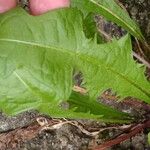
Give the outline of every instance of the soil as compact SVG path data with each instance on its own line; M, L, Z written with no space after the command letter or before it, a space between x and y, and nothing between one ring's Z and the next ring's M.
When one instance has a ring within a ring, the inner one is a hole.
M119 126L117 125L107 125L103 123L97 122L90 120L69 120L69 122L78 122L77 126L72 124L68 123L62 125L58 128L51 128L53 124L55 124L62 121L63 123L63 119L50 118L50 117L39 114L37 111L29 111L31 112L26 112L14 117L8 117L1 113L0 120L0 150L57 150L94 150L97 146L105 141L112 139L124 133L124 131L120 127L126 128L126 125ZM132 150L146 150L150 149L148 145L147 140L146 130L141 130L141 132L133 137L132 137L121 143L111 148L106 148L109 150L127 150L125 149ZM88 133L96 133L93 131L101 131L97 134L93 135ZM82 125L87 132L85 132L80 126Z
M134 99L128 97L125 102L118 103L114 101L115 95L116 94L112 94L110 90L108 90L101 96L100 100L101 102L111 106L125 112L132 114L138 118L139 118L139 123L134 123L131 125L126 125L106 124L101 122L97 122L92 120L71 120L52 118L39 113L36 111L28 111L13 117L0 113L0 150L88 150L92 150L96 149L103 150L103 149L110 150L150 150L150 146L148 145L147 134L149 131L150 126L150 122L145 120L150 119L150 106L142 102L138 102ZM150 4L149 0L120 0L129 12L132 18L136 20L139 24L148 42L150 43ZM118 37L122 36L126 32L112 23L111 22L109 28L105 28L107 33L115 35ZM118 141L123 139L126 135L127 136L126 140L108 148L106 145L111 145L111 143L114 143L113 139L117 139L119 137ZM28 10L28 4L27 0L22 0L21 6ZM109 141L105 146L97 148L98 146L106 142L104 141ZM108 22L104 21L106 27L108 27Z

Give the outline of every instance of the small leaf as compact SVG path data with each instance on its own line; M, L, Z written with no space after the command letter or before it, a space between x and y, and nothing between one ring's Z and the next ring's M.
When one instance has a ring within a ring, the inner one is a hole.
M76 7L82 11L83 12L85 16L91 12L99 14L103 16L107 19L113 22L114 22L119 25L125 29L134 36L140 39L140 40L144 40L144 38L138 26L129 16L123 9L114 2L114 0L71 0L71 5L72 7Z
M104 41L98 32L97 26L96 25L96 21L94 20L95 14L91 13L89 13L86 17L83 22L84 22L84 27L83 25L84 29L84 30L86 37L90 39L91 37L91 39L96 38L97 42L97 43L101 44L99 43L104 43Z
M101 121L105 122L109 122L116 123L114 122L120 123L131 122L132 118L127 114L113 109L100 103L100 102L95 101L94 99L90 99L88 95L81 95L80 93L72 92L72 93L68 101L70 105L71 108L76 108L75 111L76 112L91 113L89 114L97 115L101 114L103 117L100 118Z

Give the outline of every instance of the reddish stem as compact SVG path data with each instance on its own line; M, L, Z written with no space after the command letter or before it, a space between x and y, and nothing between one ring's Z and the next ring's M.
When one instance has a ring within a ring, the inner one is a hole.
M124 134L112 140L108 141L107 141L104 143L100 145L93 149L94 150L106 150L106 149L122 142L134 136L138 133L142 131L146 128L149 128L150 126L150 120L147 121L141 124L139 124L133 127L128 134Z

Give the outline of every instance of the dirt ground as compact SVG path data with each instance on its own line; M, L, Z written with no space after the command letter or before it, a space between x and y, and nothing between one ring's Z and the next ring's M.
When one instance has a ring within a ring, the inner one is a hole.
M13 117L7 116L0 112L0 150L99 150L150 150L147 140L147 133L149 132L150 122L146 120L150 120L150 106L143 103L138 103L133 99L129 98L127 101L119 103L119 104L111 99L115 96L109 91L107 91L100 99L101 102L111 106L120 110L134 115L138 117L141 122L137 124L125 125L107 124L90 120L70 120L53 118L40 114L36 111L31 111L23 113ZM136 20L139 24L149 44L150 42L150 0L119 0L125 6L132 18ZM107 24L112 24L109 27L105 28L108 34L112 35L120 36L124 34L124 30L117 27L113 24L106 21L103 22ZM27 0L22 0L21 6L28 10L27 4ZM116 138L119 137L118 140L122 141L119 145L112 140ZM104 141L110 141L101 147L97 146L106 142ZM106 145L116 145L108 148ZM128 140L123 141L123 138L125 138Z
M26 112L14 117L8 117L1 113L0 118L0 150L58 150L95 150L98 145L103 143L108 140L114 139L119 136L127 132L127 135L129 135L128 132L132 132L131 126L125 125L110 125L103 123L90 120L68 120L52 118L40 114L36 111L29 111L31 112ZM110 148L106 148L104 149L113 150L149 150L150 148L147 142L147 130L143 128L139 133L132 137ZM139 124L132 128L134 133L141 125ZM57 124L58 127L54 126Z

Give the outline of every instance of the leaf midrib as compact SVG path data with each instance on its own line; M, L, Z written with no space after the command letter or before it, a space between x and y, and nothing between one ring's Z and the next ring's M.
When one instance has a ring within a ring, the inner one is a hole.
M19 40L11 39L1 38L0 41L17 43L27 45L40 47L50 49L52 49L62 53L67 53L72 56L76 56L77 58L77 56L87 61L91 64L97 65L99 67L103 66L106 70L110 70L111 72L120 76L120 78L122 78L126 81L128 82L139 90L143 92L147 97L150 97L150 93L135 83L131 80L127 78L127 77L120 73L112 69L111 68L110 66L106 66L101 64L100 61L98 62L93 61L93 58L92 58L86 55L77 53L77 50L76 52L71 50L62 48L60 47L45 45L34 42ZM86 58L88 57L88 59Z

